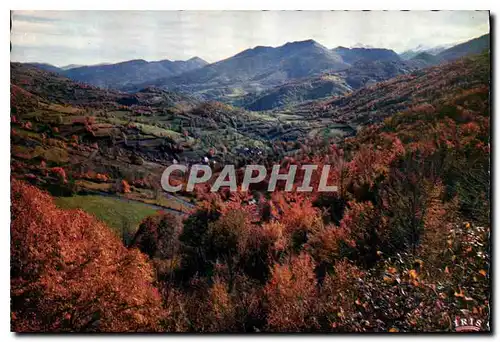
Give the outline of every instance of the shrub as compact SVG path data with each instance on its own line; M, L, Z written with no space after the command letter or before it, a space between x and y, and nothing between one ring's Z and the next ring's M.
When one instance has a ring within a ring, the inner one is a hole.
M17 332L33 332L48 331L52 332L73 331L79 332L100 331L153 331L158 329L158 320L162 314L160 298L158 292L153 286L152 268L138 251L128 251L110 229L81 210L61 210L56 207L51 197L32 186L16 180L12 180L11 267L11 329Z
M314 264L310 256L306 254L302 254L297 257L293 257L289 264L279 265L275 265L272 271L272 275L264 290L266 298L268 314L267 322L269 330L280 332L289 332L306 331L316 328L316 322L314 318L314 307L317 300L316 281L314 271Z

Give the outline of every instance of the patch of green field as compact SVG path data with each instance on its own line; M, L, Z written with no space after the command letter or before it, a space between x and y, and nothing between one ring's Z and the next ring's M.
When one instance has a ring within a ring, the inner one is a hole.
M128 243L135 234L140 223L145 218L155 214L157 210L145 204L129 201L125 199L121 199L96 195L81 196L80 195L69 197L60 197L56 198L56 204L62 208L81 209L93 215L106 224L123 240Z
M128 120L122 119L115 117L109 117L107 118L100 118L105 122L106 122L117 125L124 125L128 123L130 121Z
M180 139L182 135L180 133L173 131L150 125L139 123L134 123L137 128L140 129L143 134L156 136L157 137L167 137L171 138L175 140L179 140Z

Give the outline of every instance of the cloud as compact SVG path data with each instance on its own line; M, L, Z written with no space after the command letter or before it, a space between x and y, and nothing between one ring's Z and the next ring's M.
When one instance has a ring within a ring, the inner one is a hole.
M266 11L14 11L11 38L12 46L11 60L45 62L57 65L76 64L94 64L104 62L115 62L139 58L149 60L169 59L173 60L186 59L197 56L213 62L229 57L243 50L259 45L278 46L290 41L313 39L330 48L360 44L394 49L397 53L419 45L431 46L459 42L479 36L489 31L489 15L486 11Z

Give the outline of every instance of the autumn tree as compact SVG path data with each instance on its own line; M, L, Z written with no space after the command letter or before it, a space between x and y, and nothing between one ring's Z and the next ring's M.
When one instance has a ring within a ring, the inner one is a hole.
M152 269L142 254L136 250L128 251L109 228L81 210L61 210L56 207L51 197L32 186L12 179L11 244L11 329L18 332L65 331L83 332L98 331L154 331L158 329L158 321L162 314L159 292L153 287L153 276Z
M156 270L158 278L165 280L167 276L171 281L175 271L179 265L180 261L180 244L178 238L182 230L182 227L180 218L171 214L161 212L156 215L146 218L140 225L129 247L138 249L150 257Z
M147 255L151 258L157 258L166 259L172 257L178 248L176 241L182 229L181 225L180 218L171 214L160 212L159 214L148 217L141 223L133 239L130 244L130 247L137 248Z
M217 220L220 216L220 212L215 208L205 208L196 211L185 220L183 230L179 237L181 244L182 261L181 272L181 278L188 282L195 274L202 276L209 274L213 266L209 259L207 252L207 246L205 243L208 237L209 224Z
M210 259L214 261L220 261L227 266L228 276L228 290L232 291L233 286L238 270L238 263L240 262L241 256L245 254L245 250L249 231L247 227L249 223L248 219L243 211L233 210L220 217L217 221L209 223L208 228L208 235L206 241Z

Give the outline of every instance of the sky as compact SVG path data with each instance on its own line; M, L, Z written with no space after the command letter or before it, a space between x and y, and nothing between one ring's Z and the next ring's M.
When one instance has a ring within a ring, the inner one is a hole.
M48 63L58 66L64 66L70 64L89 65L101 63L114 63L133 59L156 60L184 60L197 56L211 63L230 57L246 49L258 46L279 46L289 42L312 39L329 48L338 47L368 46L392 49L399 53L420 45L431 47L446 44L462 42L489 33L489 15L487 11L13 11L12 17L11 44L11 61Z

